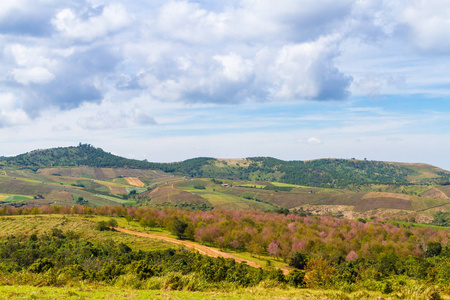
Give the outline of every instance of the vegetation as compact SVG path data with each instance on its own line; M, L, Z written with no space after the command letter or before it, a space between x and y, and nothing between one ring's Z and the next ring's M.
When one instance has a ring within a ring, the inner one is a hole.
M268 157L255 157L246 159L246 164L228 165L217 159L204 157L191 159L175 163L157 163L128 159L111 154L87 144L80 144L76 147L65 147L34 151L5 159L8 164L18 166L24 166L37 169L42 167L67 166L112 167L118 168L153 169L184 176L199 178L215 178L249 180L263 180L276 181L298 185L339 188L372 184L387 184L436 183L449 181L450 173L436 168L421 172L421 168L406 165L364 160L328 159L322 159L310 161L284 161ZM419 182L411 180L411 178L420 178ZM426 172L434 175L425 176Z
M139 289L156 289L194 291L236 291L250 287L263 290L263 295L279 289L281 293L288 293L294 288L310 288L308 294L317 295L317 299L342 299L343 295L353 294L368 300L370 295L403 295L401 299L442 299L443 295L449 292L450 248L447 242L448 232L413 228L401 228L380 222L357 223L333 218L302 217L269 213L221 211L203 212L188 212L176 210L154 210L110 207L94 209L88 213L109 216L109 223L117 223L117 216L127 217L132 215L134 221L151 216L155 217L153 226L176 228L180 224L186 239L193 234L195 240L214 244L221 241L220 236L215 240L206 240L215 231L210 225L225 223L234 236L249 240L240 246L231 241L230 247L244 251L257 250L255 241L259 239L264 252L278 255L281 260L284 256L287 233L296 237L300 232L305 238L306 248L301 245L301 239L291 246L292 251L285 258L294 269L286 276L278 269L257 269L228 259L207 257L190 251L169 249L144 251L134 249L120 240L88 240L85 231L64 231L57 227L52 227L46 232L22 234L18 231L11 235L5 234L0 237L0 285L72 286L83 282L83 286L98 285ZM59 212L83 214L82 206L75 210L60 207ZM258 236L258 227L267 234L269 245L264 249L264 236ZM10 208L7 214L32 213L25 210ZM244 234L255 229L256 240ZM341 242L333 238L333 234L340 236ZM99 223L90 222L92 227L97 227ZM378 243L379 235L385 242ZM9 217L0 221L14 220ZM299 290L296 295L305 295ZM351 251L345 250L346 243ZM325 296L323 290L330 290ZM321 234L325 230L329 236ZM348 234L356 236L349 239Z
M6 285L16 286L29 285L50 287L79 285L111 289L129 287L135 289L178 290L184 299L192 291L214 291L219 299L225 291L230 298L248 293L258 299L258 291L266 297L274 291L289 298L334 299L443 299L450 293L450 211L449 172L429 166L339 159L288 162L267 157L257 157L240 160L218 160L211 158L198 158L176 163L164 164L126 159L82 143L76 147L39 150L13 157L1 158L0 189L0 293L7 293ZM229 259L208 257L180 248L170 249L166 242L154 242L125 235L117 231L119 226L150 231L155 234L184 240L176 243L198 243L232 253L252 264L256 262L267 267L258 269ZM425 216L435 226L412 223ZM351 206L354 220L342 218ZM322 207L340 206L327 211ZM201 293L199 298L205 298L207 293ZM324 211L326 215L313 216Z

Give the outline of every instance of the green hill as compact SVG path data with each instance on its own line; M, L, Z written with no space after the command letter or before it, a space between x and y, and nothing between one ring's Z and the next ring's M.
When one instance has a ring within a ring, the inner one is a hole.
M66 147L38 150L16 156L3 159L6 164L34 169L46 167L65 166L71 167L80 166L109 168L122 168L159 170L177 175L198 178L217 178L235 180L272 181L300 185L335 188L341 188L374 184L395 184L399 185L416 184L436 184L450 179L450 172L431 166L423 164L410 164L348 159L322 159L307 161L285 161L269 157L258 157L230 160L201 157L174 163L156 163L124 158L104 151L87 144L80 144L76 147Z

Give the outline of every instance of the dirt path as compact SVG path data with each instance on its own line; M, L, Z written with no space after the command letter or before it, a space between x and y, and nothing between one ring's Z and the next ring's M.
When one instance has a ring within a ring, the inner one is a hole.
M187 248L198 251L201 254L213 257L218 257L229 258L233 259L237 262L241 263L245 261L247 265L258 268L263 267L259 264L253 261L245 260L234 255L229 253L223 252L215 248L210 247L198 244L190 241L184 240L180 240L155 234L144 233L132 230L116 227L115 230L125 233L133 235L157 239L184 246ZM288 274L291 269L288 267L283 267L279 269L281 269L285 275Z

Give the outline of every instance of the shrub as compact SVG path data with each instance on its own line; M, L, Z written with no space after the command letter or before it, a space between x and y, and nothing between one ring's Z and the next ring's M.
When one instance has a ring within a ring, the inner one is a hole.
M307 259L308 259L306 255L298 251L297 251L293 253L287 258L289 266L299 269L304 269L306 265Z
M114 219L112 218L108 220L106 224L109 227L113 228L118 227L118 222Z
M119 276L120 275L124 274L124 269L122 265L114 262L109 262L105 264L104 264L101 270L96 274L95 278L99 280L111 280Z
M49 270L54 267L54 264L50 259L46 258L39 258L41 259L37 259L27 270L33 273L41 273Z
M95 227L96 230L103 231L110 230L110 229L105 221L101 221L97 222L97 223Z
M303 271L293 269L286 277L286 281L292 286L297 287L302 287L304 286L304 282L305 272Z
M330 284L331 280L334 275L336 271L334 267L330 265L326 259L322 258L315 258L308 261L306 265L306 272L304 280L307 287L312 288L324 287Z
M74 264L75 265L70 265L59 270L58 272L58 276L66 277L68 279L81 280L79 279L84 280L92 277L92 274L81 266L82 265Z
M152 277L155 273L153 267L143 260L139 260L141 261L135 261L128 265L127 268L127 272L136 275L140 280L145 279Z

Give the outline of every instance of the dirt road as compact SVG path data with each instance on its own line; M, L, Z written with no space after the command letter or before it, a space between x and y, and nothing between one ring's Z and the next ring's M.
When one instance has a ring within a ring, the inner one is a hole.
M221 251L215 248L210 247L198 244L190 241L174 239L174 238L167 237L154 234L144 233L132 230L116 227L115 230L125 233L133 235L145 237L162 240L172 243L176 244L181 245L187 248L198 251L201 254L207 255L213 257L218 257L229 258L233 259L237 262L241 263L245 261L247 265L258 268L263 266L253 261L248 261L238 257L232 254ZM281 267L282 270L285 275L291 270L287 267Z

